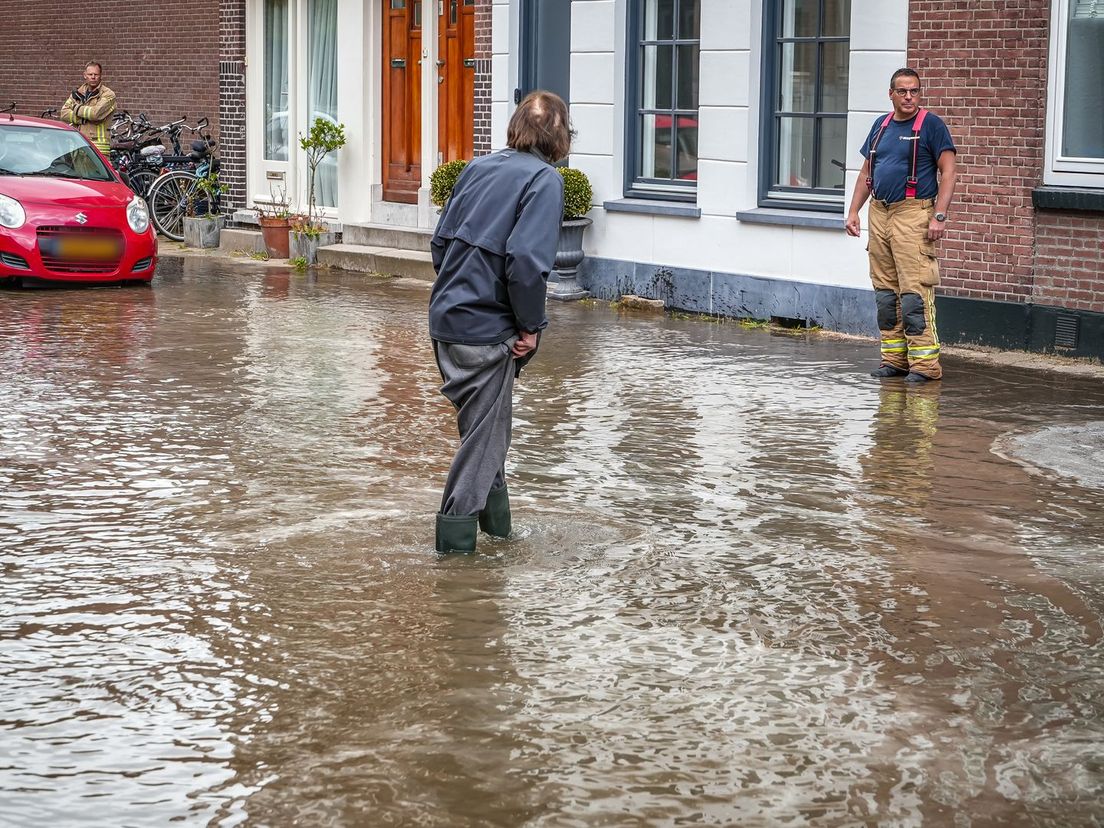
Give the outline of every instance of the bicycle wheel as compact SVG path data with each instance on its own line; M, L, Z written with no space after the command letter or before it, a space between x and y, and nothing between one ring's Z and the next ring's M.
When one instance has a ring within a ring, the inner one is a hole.
M146 199L154 226L158 232L175 241L184 241L183 220L187 212L189 201L195 198L197 187L195 174L189 171L180 170L162 174L151 185Z
M128 176L128 183L133 192L142 197L147 198L151 186L158 176L158 173L148 169L140 169L129 172Z

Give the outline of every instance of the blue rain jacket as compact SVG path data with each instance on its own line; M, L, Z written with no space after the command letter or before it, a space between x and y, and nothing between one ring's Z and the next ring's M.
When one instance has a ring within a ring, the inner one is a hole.
M507 149L474 159L464 169L443 212L431 242L432 259L437 276L430 299L429 327L432 338L443 342L479 345L502 343L519 332L536 332L546 328L545 301L547 280L554 263L563 211L563 180L555 168L533 153Z

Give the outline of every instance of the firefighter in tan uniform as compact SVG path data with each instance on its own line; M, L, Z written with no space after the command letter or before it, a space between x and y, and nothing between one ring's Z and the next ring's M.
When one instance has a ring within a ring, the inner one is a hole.
M109 127L116 105L115 93L101 83L102 69L99 63L91 62L86 65L83 77L85 82L71 93L61 109L60 119L65 122L74 126L102 152L106 155L110 148L110 134Z
M861 151L866 159L859 176L846 221L846 233L857 238L860 234L859 210L870 197L868 251L881 337L881 364L871 375L881 378L903 376L907 382L923 382L941 379L940 344L936 325L934 289L940 279L934 243L943 237L955 182L956 149L944 121L919 106L920 82L916 71L903 67L892 75L889 92L894 112L876 119Z

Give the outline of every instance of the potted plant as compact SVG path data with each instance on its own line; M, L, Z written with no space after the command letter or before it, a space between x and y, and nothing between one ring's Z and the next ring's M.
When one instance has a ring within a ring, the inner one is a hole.
M558 280L549 285L548 296L564 301L585 298L590 294L577 283L577 269L585 256L582 246L582 240L585 229L593 223L585 214L590 211L593 195L592 187L585 173L573 168L563 167L557 169L564 179L564 210L554 268Z
M304 259L310 264L316 263L318 248L336 243L336 234L328 230L317 215L316 200L316 184L318 168L327 155L342 148L347 143L343 125L322 117L316 117L307 136L300 135L300 148L306 153L308 172L308 209L306 220L293 223L291 227L290 257Z
M441 209L450 197L457 181L467 164L467 160L455 160L439 165L430 176L430 195L432 203Z
M205 175L197 178L195 185L188 194L186 206L186 214L183 221L184 229L184 244L189 247L212 249L219 247L221 230L224 224L224 219L219 210L219 198L227 189L225 185L219 182L217 172L212 170Z
M290 257L289 242L290 218L292 214L287 201L285 189L270 192L270 201L254 203L253 208L256 212L267 252L270 258L286 259Z

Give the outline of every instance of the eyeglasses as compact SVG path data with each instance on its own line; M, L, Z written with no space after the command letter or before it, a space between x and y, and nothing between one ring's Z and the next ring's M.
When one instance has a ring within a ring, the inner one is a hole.
M920 92L920 87L914 88L896 88L892 90L896 95L902 97L919 96Z

